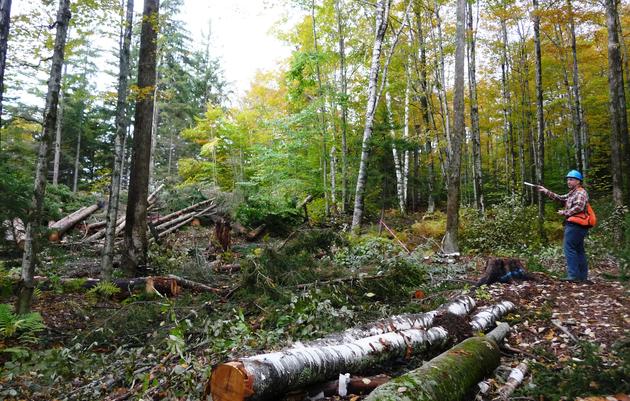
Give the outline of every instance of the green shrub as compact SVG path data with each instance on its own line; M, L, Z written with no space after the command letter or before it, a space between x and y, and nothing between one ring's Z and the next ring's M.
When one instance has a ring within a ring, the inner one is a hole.
M239 205L236 212L236 219L245 226L253 228L265 224L268 230L274 235L283 235L289 232L290 229L302 223L303 219L302 212L296 208L297 204L297 199L290 200L271 197L264 195L255 195L250 197L244 202Z

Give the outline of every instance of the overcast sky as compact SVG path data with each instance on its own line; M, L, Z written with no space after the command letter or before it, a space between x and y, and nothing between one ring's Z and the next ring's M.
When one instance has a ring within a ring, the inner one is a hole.
M211 39L213 55L219 58L226 79L232 83L232 87L238 97L247 90L256 71L260 69L267 70L275 68L277 63L288 57L291 50L279 40L275 38L271 30L273 25L289 15L287 0L185 0L180 19L188 24L188 28L194 38L198 38L201 45L202 34L207 35L209 22L211 27Z

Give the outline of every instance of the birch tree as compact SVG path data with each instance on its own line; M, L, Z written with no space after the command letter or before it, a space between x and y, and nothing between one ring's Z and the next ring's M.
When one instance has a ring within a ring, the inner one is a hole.
M37 243L37 236L39 231L47 180L47 171L49 155L55 133L61 76L68 26L71 15L70 10L70 0L60 0L55 22L56 34L44 111L43 130L39 143L33 195L27 223L21 272L21 279L16 308L17 313L26 314L30 309L34 287L35 260Z
M344 213L349 209L348 180L348 168L347 124L348 106L346 61L345 50L345 39L342 20L341 5L342 0L335 0L335 10L337 26L339 60L340 64L339 71L340 90L341 122L342 168L342 210Z
M358 230L360 226L363 214L365 186L367 179L367 167L369 156L374 123L374 118L377 102L377 88L380 70L380 62L383 42L387 28L391 0L380 0L376 3L375 20L375 38L373 46L370 71L368 83L368 92L365 117L365 125L363 135L360 164L358 174L355 195L355 200L352 223L352 230Z
M468 27L467 31L468 35L468 79L470 99L471 138L472 142L473 187L475 206L478 211L483 212L484 208L483 191L483 179L481 165L481 150L480 139L479 116L477 93L476 68L476 30L473 23L474 21L472 3L468 3L468 10L467 17Z
M138 89L134 122L134 129L129 188L124 241L125 247L122 264L127 273L131 275L137 275L145 268L148 249L146 212L151 154L151 140L154 105L153 99L155 87L158 21L158 0L145 0L143 14L138 71Z
M109 198L106 219L106 226L105 241L102 254L101 265L101 270L103 278L107 280L111 280L113 267L112 266L114 245L116 224L118 217L120 184L121 180L122 163L124 158L124 144L128 122L126 113L127 104L130 48L133 24L133 14L134 0L127 0L126 10L124 23L121 26L121 36L119 58L119 68L116 113L115 123L116 127L116 131L114 147L114 160Z
M445 253L455 253L459 252L458 236L459 216L460 186L461 150L465 127L464 124L465 119L464 114L464 78L465 48L466 0L457 0L456 23L455 75L453 106L454 112L454 123L449 156L448 173L447 212L446 232L443 243L443 249Z

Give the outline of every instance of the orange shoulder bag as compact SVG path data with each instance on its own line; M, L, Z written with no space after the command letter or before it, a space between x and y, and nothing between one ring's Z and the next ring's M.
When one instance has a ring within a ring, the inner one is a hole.
M568 217L567 221L573 223L577 224L584 227L590 228L595 227L597 223L597 219L596 215L589 202L587 202L585 210L581 212Z

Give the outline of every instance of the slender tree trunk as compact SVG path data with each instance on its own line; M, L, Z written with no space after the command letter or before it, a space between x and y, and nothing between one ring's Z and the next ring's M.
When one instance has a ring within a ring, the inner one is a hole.
M139 91L148 95L137 98L133 140L133 153L131 161L131 168L125 230L125 250L122 264L128 274L137 275L145 268L148 248L146 215L147 209L147 197L148 193L152 122L153 114L153 97L156 81L156 63L158 22L158 0L145 0L141 35L138 74L138 83Z
M126 132L128 124L127 113L127 104L130 48L133 24L133 16L134 0L127 0L125 19L121 26L121 35L120 46L117 102L115 123L116 129L114 152L114 162L112 172L112 178L106 220L106 230L101 262L101 272L104 280L111 280L113 271L113 258L116 223L118 219L120 185L121 181L122 165L124 158L124 147Z
M468 13L467 17L468 25L468 78L470 97L470 110L471 128L472 150L473 182L473 187L476 209L481 212L484 211L483 188L483 182L481 162L480 127L479 126L479 113L477 95L476 72L476 32L473 22L472 3L468 3Z
M336 0L335 5L338 34L338 40L340 64L341 114L342 169L342 210L345 214L349 209L348 166L347 127L348 100L347 93L347 82L345 58L345 40L342 21L343 17L341 13L341 4L342 0Z
M327 168L328 161L327 160L328 155L327 148L327 129L325 101L323 90L321 74L319 61L317 57L316 62L316 73L318 85L318 99L320 103L320 108L319 112L320 116L322 140L322 174L326 216L330 215L330 208L328 192L327 175L328 175ZM311 9L312 25L314 50L318 58L318 42L315 13L315 0L311 0Z
M377 87L380 69L380 60L383 41L387 28L391 0L379 0L376 5L375 20L375 39L372 54L370 73L368 84L368 93L366 109L365 126L363 136L360 166L359 166L355 196L355 200L352 224L352 230L355 231L359 229L363 214L364 202L363 198L367 179L367 166L369 157L374 120L377 103Z
M453 134L451 140L451 152L449 156L448 171L447 214L446 231L443 243L443 248L445 253L455 253L459 252L458 234L459 218L460 194L460 179L461 151L465 128L464 121L464 76L465 50L466 0L457 0L456 23L455 76L453 105L454 113L454 125Z
M67 65L65 62L64 65L62 78L62 82L60 88L59 101L57 121L56 128L56 135L54 143L53 173L52 185L57 185L58 181L60 164L61 144L62 131L63 123L64 99L63 84L63 78L67 73Z
M628 133L627 105L626 100L627 95L625 91L629 89L630 83L630 71L627 70L630 68L630 62L628 59L627 48L625 44L623 31L618 11L615 16L615 22L618 34L620 49L620 58L621 60L619 68L620 74L619 103L622 114L620 122L621 139L622 147L622 169L625 173L626 205L630 205L630 139ZM628 80L624 85L624 77L623 66L625 62L625 73ZM623 154L627 155L624 158Z
M573 125L577 141L576 144L576 151L578 158L578 164L577 168L584 174L586 173L586 160L585 145L583 142L583 136L584 128L580 86L576 39L574 18L574 14L572 6L572 0L567 0L567 5L569 17L570 38L572 54L572 64L573 98L575 113L573 117Z
M404 123L403 132L403 136L406 146L409 142L409 125L410 111L409 107L410 97L410 88L411 84L410 79L410 74L409 70L411 62L410 56L408 56L405 68L406 83L405 92L403 125ZM407 208L408 202L408 187L410 163L410 150L404 150L404 156L402 172L403 184L403 193L405 208Z
M154 185L156 150L157 141L158 137L158 131L159 105L158 101L159 81L159 72L156 66L155 81L155 87L153 95L153 111L151 123L151 147L150 151L149 174L149 188L152 188ZM216 169L216 160L214 169Z
M395 143L396 137L394 128L393 117L391 102L391 97L388 89L386 92L386 105L389 124L390 134L392 138L392 152L395 170L397 194L400 213L404 215L405 209L404 191L402 158L398 151Z
M438 38L437 36L437 41L439 53L439 57L435 62L439 64L436 69L438 88L438 96L439 96L445 135L447 140L447 163L449 162L448 158L452 154L452 150L450 126L450 113L448 107L448 102L446 92L445 65L445 59L443 47L443 39L441 23L441 18L439 12L439 5L437 0L435 2L435 13Z
M73 178L73 190L72 188L73 193L76 193L78 188L78 181L80 162L81 140L81 134L82 126L80 126L80 128L77 133L77 141L75 155L74 171Z
M533 21L534 31L535 53L536 70L535 74L536 80L536 104L537 126L537 148L536 171L538 185L544 185L544 119L542 81L542 65L540 35L540 20L538 4L538 0L533 0ZM544 229L544 198L540 193L538 196L538 222L539 234L543 242L546 242L546 235Z
M433 151L431 141L429 106L429 101L430 93L428 83L427 72L426 45L424 37L424 32L422 24L422 11L417 5L415 10L416 20L416 29L418 38L418 42L420 65L420 87L419 100L421 109L424 132L424 139L425 143L424 147L428 160L428 180L427 213L433 213L435 209L435 202L433 193L435 185L435 178L433 156Z
M609 103L611 132L610 136L611 146L611 165L613 192L613 202L616 207L621 207L624 203L623 195L622 156L622 151L620 147L623 142L622 137L628 135L626 111L619 38L617 24L617 5L616 0L606 0L605 2L607 27L608 31L608 71L609 93Z
M4 75L6 64L7 47L10 25L10 13L12 0L0 0L0 128L2 128L3 102L4 84ZM2 136L0 130L0 151L2 148Z
M37 238L39 234L45 191L50 149L52 145L56 122L61 76L68 25L71 16L70 9L70 0L60 0L55 24L56 28L55 42L44 112L44 120L42 137L40 139L32 203L29 212L21 271L21 282L16 307L17 313L22 314L27 313L30 309L34 286L35 259L37 244Z
M513 150L513 133L512 118L511 93L509 88L510 72L508 53L508 40L506 19L502 16L501 21L501 38L502 46L501 50L502 54L501 59L503 110L503 116L504 122L503 126L505 153L506 185L509 193L513 193L516 184L515 171L515 164Z

